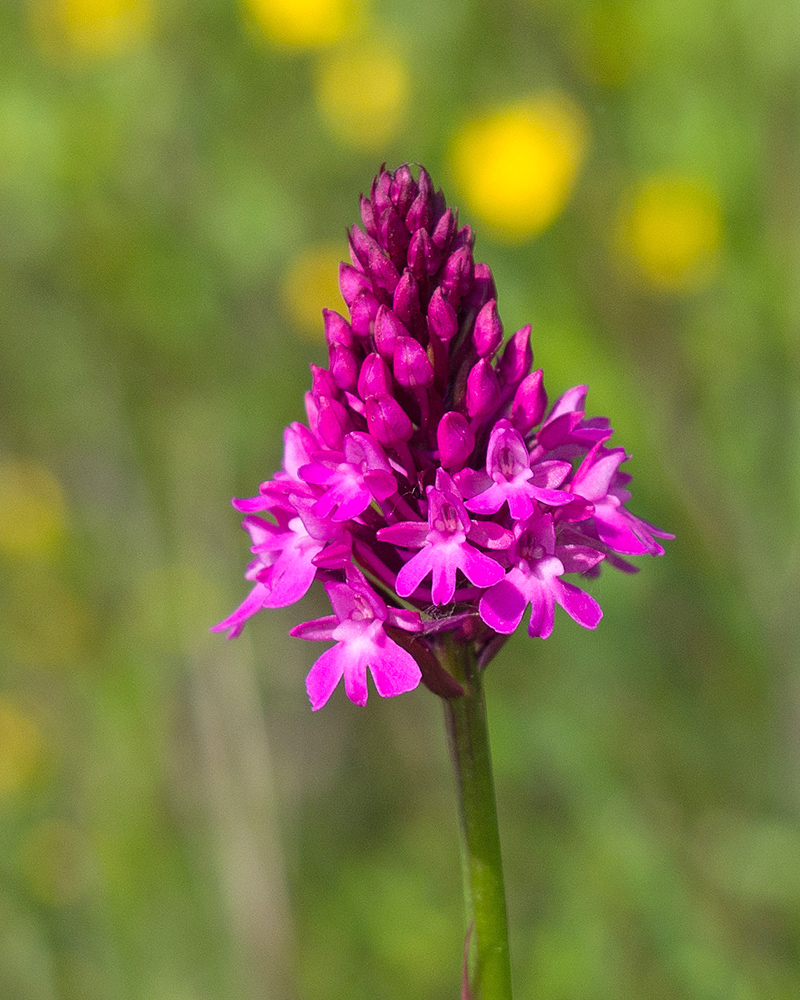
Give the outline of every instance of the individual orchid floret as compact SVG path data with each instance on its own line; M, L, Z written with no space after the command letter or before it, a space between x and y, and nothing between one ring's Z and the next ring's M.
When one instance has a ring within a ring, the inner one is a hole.
M307 675L306 686L313 710L319 710L327 701L343 676L347 697L357 705L365 705L368 697L367 670L371 673L378 695L389 697L413 690L420 683L421 671L413 656L388 636L384 628L389 625L411 632L421 631L419 613L389 607L370 585L359 570L351 566L346 571L345 582L329 582L325 588L335 614L298 625L289 631L292 636L315 641L333 640L336 645L322 654Z
M602 610L592 597L573 585L558 579L566 572L584 572L603 559L602 553L585 546L557 547L553 518L547 513L530 520L521 530L509 557L513 565L503 580L488 590L480 601L479 612L484 622L500 634L510 634L516 630L527 606L532 606L528 632L531 637L547 638L553 630L555 603L560 604L574 620L586 628L595 629L602 617Z
M342 535L342 526L324 522L314 516L301 499L294 502L303 511L275 509L276 525L249 514L241 524L250 533L252 544L251 551L257 556L247 569L246 578L257 582L243 603L229 617L212 627L212 631L227 632L229 639L241 633L244 622L261 608L276 608L288 606L300 600L307 592L317 573L316 559L330 541Z
M567 505L574 499L570 493L558 489L572 470L569 463L555 460L538 462L532 468L526 445L521 434L507 419L500 419L492 430L488 444L485 475L467 469L458 475L457 482L466 495L470 496L465 505L470 512L484 514L495 514L507 502L512 519L523 522L533 515L535 501L551 506Z
M397 492L397 482L382 447L367 434L360 432L352 432L344 438L343 452L318 452L311 463L303 466L299 471L302 478L307 482L327 487L325 493L317 500L312 508L313 514L323 518L330 516L334 522L344 522L362 514L373 500L382 501Z
M599 442L588 453L573 477L570 488L573 493L591 502L593 506L593 521L600 540L617 552L628 555L663 554L663 547L654 541L653 534L665 538L674 537L637 518L625 509L623 505L630 497L630 493L622 488L619 467L629 457L622 448L606 449Z
M432 600L435 605L447 604L452 600L456 586L457 571L461 570L474 587L488 587L502 579L505 571L496 560L480 551L468 541L468 537L482 545L500 547L510 541L510 534L492 522L476 523L471 520L455 484L449 475L440 469L437 474L436 485L427 487L428 522L403 522L381 529L378 533L378 540L405 547L421 549L402 568L397 576L396 591L400 597L410 597L428 575L432 573Z

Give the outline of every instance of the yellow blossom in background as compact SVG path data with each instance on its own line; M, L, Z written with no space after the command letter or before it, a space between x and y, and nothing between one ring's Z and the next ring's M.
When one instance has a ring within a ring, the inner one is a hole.
M468 122L455 137L450 150L451 169L465 207L500 238L510 242L520 242L537 235L551 224L567 203L583 160L588 138L588 126L583 112L565 95L548 93L533 96Z
M342 249L340 244L307 246L292 262L283 282L283 303L285 310L301 332L312 339L324 339L324 329L322 315L323 307L345 314L346 307L339 290L338 279L339 264L342 259Z
M707 284L712 277L722 238L722 216L718 198L704 182L684 176L663 174L654 176L643 182L621 211L618 232L619 248L625 257L631 259L642 277L657 288L669 291L693 290Z
M42 761L43 753L43 743L41 733L36 723L24 714L7 697L0 697L0 799L27 786L35 775Z
M6 460L0 462L0 553L15 557L50 558L57 554L65 533L66 514L63 493L58 480L43 466L28 461Z
M45 820L34 827L23 841L20 851L20 868L34 895L43 902L52 905L70 904L83 894L87 886L89 871L89 845L86 837L75 824L60 820Z
M244 0L245 7L256 28L271 41L289 48L305 49L326 46L337 42L363 20L364 4L361 0Z
M381 151L397 134L404 122L409 101L410 77L406 63L393 48L372 39L341 49L321 60L316 77L316 102L321 116L334 136L344 143L366 151Z
M34 33L46 53L57 58L63 55L74 55L86 57L101 57L113 55L129 49L142 41L150 28L152 12L151 0L30 0Z

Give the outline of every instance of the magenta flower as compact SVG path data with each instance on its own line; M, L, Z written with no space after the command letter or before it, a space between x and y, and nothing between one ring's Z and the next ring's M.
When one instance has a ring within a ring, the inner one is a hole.
M353 567L347 567L345 582L329 582L325 587L335 615L300 624L289 631L292 636L317 641L334 640L336 645L322 654L307 677L306 687L314 711L324 706L343 675L347 697L356 704L364 706L368 696L366 675L368 668L380 696L388 697L412 690L420 683L421 671L413 656L386 635L385 626L390 625L411 632L422 630L419 614L389 607L369 585L361 572Z
M421 549L398 571L395 587L398 596L409 598L428 575L432 575L432 600L435 605L448 604L454 596L458 569L475 587L488 587L502 579L504 570L496 560L479 551L468 539L487 546L497 548L511 543L512 535L494 522L479 523L471 521L453 481L444 470L438 469L435 486L427 487L428 505L428 522L405 521L380 529L377 534L378 540L403 547Z
M330 366L314 367L306 403L307 424L294 423L285 431L283 467L252 498L236 500L255 555L245 575L254 585L244 603L214 629L238 636L246 620L263 607L284 607L302 598L316 579L324 584L335 615L295 627L291 635L336 642L313 665L306 684L314 709L326 702L342 676L347 696L358 705L367 700L367 673L383 697L410 690L422 680L433 690L450 697L460 687L437 663L445 641L472 644L483 665L531 607L529 634L546 638L552 631L556 604L583 627L595 628L603 613L590 595L562 578L567 575L596 576L603 562L625 570L635 569L624 557L663 552L655 537L671 537L629 513L625 450L606 446L613 433L607 418L585 416L586 386L569 389L549 408L542 370L534 370L529 326L504 339L491 270L473 258L473 237L421 167L416 178L406 164L392 172L382 169L361 205L362 227L349 232L350 264L340 265L340 287L350 315L323 311Z
M595 629L602 617L602 610L592 597L573 585L558 579L566 572L586 572L603 559L603 554L587 546L571 545L557 546L555 525L551 514L541 514L517 526L518 537L509 555L511 568L505 578L487 591L481 599L479 609L483 621L501 635L515 632L528 605L532 606L528 632L531 637L547 638L553 630L555 603L561 605L573 619L586 628Z
M463 470L459 475L458 483L471 497L466 503L466 509L483 514L495 514L507 502L511 517L516 521L525 521L534 515L536 502L551 506L567 505L574 499L570 493L556 489L573 470L567 461L541 461L532 467L529 454L522 435L508 420L502 419L497 421L491 433L487 450L486 474L477 473L470 469Z

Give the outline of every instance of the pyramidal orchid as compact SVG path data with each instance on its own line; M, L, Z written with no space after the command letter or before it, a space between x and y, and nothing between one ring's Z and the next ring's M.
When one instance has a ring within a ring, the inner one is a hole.
M286 428L282 468L251 498L232 501L243 514L254 557L245 575L254 584L241 606L213 628L234 637L258 610L288 606L303 598L315 580L323 584L334 614L292 628L293 637L334 643L316 661L306 681L313 710L324 706L342 679L347 697L358 706L367 703L369 674L379 696L397 696L423 684L444 697L456 770L477 944L476 982L484 999L511 996L502 879L480 673L529 610L528 635L545 638L553 631L556 604L584 628L596 628L603 614L598 604L582 587L563 578L592 579L606 562L628 572L636 569L625 557L664 552L657 539L672 537L628 512L630 476L620 469L630 456L609 444L613 431L607 419L585 415L586 386L573 387L548 406L542 370L534 370L529 326L505 339L492 272L473 257L474 237L420 167L417 175L405 164L393 172L382 168L361 204L361 223L348 231L350 262L340 264L339 283L349 315L323 311L329 368L312 367L311 387L305 398L306 421Z

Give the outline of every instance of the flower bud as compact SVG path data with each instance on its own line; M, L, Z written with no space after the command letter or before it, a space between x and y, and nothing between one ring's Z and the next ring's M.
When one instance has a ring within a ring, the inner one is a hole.
M365 291L355 299L350 307L352 331L357 335L364 338L369 336L380 306L378 299L370 291Z
M358 380L359 368L358 360L353 350L341 345L333 344L329 350L329 369L335 383L340 389L350 391L355 389Z
M369 397L366 402L366 414L369 433L383 446L391 446L399 441L408 441L411 437L414 429L410 419L398 402L393 397L386 395Z
M492 358L502 342L503 336L503 327L498 314L495 299L490 299L477 315L473 332L473 342L479 357Z
M452 306L457 306L461 298L469 292L472 286L473 271L474 267L471 250L467 246L463 246L450 255L446 263L440 284L444 293Z
M345 263L339 263L339 285L344 302L351 308L358 296L366 292L371 293L373 287L369 277L362 273L354 267Z
M417 279L421 281L438 270L441 262L441 254L437 247L433 244L427 230L421 228L415 232L410 241L407 258L408 266Z
M531 325L526 325L515 333L507 344L498 364L497 372L500 382L505 386L517 386L529 371L533 360L533 355L530 343Z
M437 441L441 465L447 469L453 470L460 469L468 460L475 446L475 437L466 418L460 413L456 411L448 411L442 418L437 428Z
M329 346L339 344L345 347L352 348L354 341L353 333L351 327L343 317L335 311L323 309L323 317L325 328L326 340Z
M482 417L489 415L496 409L499 401L499 389L498 380L489 360L485 358L479 360L469 373L467 380L467 391L466 395L467 411L471 418Z
M395 343L394 356L394 375L400 385L411 388L429 386L433 380L433 369L427 354L418 341L410 337L399 337Z
M428 328L431 335L446 343L450 341L458 331L458 320L456 312L444 296L440 287L437 287L431 297L428 309Z
M437 223L431 235L432 241L437 248L444 253L448 251L449 249L457 228L457 219L452 210L448 208L441 217Z
M397 317L394 312L384 305L378 309L374 325L374 338L376 347L381 356L388 359L393 358L395 343L399 337L409 337L409 331Z
M413 177L410 167L405 163L395 171L392 180L389 190L390 197L398 213L402 216L406 215L418 193L418 187Z
M407 269L403 274L394 292L393 310L402 322L411 328L418 322L421 317L419 287L412 273Z
M547 396L543 383L543 373L541 369L526 376L522 381L516 391L512 405L510 417L512 423L523 435L539 423L545 411L547 404Z
M394 385L391 373L384 359L377 354L371 353L364 359L358 379L358 393L361 399L365 401L371 396L386 395L392 395L394 391Z

